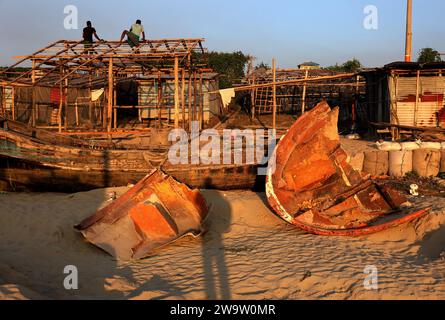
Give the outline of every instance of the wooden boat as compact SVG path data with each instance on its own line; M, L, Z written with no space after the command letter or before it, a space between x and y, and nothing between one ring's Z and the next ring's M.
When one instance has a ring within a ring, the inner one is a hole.
M1 189L7 191L29 191L78 192L101 188L135 184L147 175L152 169L160 169L180 182L194 188L208 188L225 190L232 189L249 189L261 184L261 177L257 177L258 164L234 165L172 165L167 160L168 147L155 148L145 145L141 145L136 148L132 146L128 149L128 145L122 144L118 146L115 142L83 140L61 135L41 129L32 128L20 123L8 120L2 120L0 132L0 173Z
M268 170L266 189L268 200L275 212L285 220L308 232L320 235L345 236L359 236L384 230L421 217L428 213L430 209L417 210L410 207L407 199L396 190L384 185L380 185L371 180L369 176L363 176L349 165L346 152L341 148L337 127L338 117L338 108L331 110L327 103L322 103L300 118L290 129L278 144L274 155L275 161L270 162Z
M197 237L204 231L203 222L208 214L208 207L204 198L198 190L192 190L157 170L154 170L123 195L76 226L86 239L118 259L124 261L134 260L144 258L154 250L169 244L183 237L190 235Z

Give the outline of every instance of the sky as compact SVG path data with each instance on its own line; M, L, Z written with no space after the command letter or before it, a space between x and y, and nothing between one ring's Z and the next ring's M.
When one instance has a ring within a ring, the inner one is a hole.
M378 67L404 58L406 0L198 0L0 0L0 44L0 65L10 65L15 61L12 57L30 54L52 42L61 39L75 40L81 37L85 21L91 20L100 37L109 40L118 40L123 29L128 29L137 18L142 20L148 39L202 37L206 39L205 46L210 50L231 52L240 50L257 58L256 63L264 62L270 65L273 57L277 58L279 68L293 68L302 62L314 61L324 66L342 63L351 58L358 58L366 67ZM445 0L413 0L413 54L415 58L422 47L430 47L445 53L445 26L441 23L445 5ZM78 10L78 30L67 30L64 26L65 15L64 7L73 4ZM374 5L378 10L378 21L377 30L367 30L363 24L365 18L364 7Z

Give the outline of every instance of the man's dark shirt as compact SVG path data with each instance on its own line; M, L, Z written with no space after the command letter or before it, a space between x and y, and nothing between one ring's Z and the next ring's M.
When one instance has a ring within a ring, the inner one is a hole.
M83 30L83 35L84 41L91 42L92 44L93 40L93 35L96 31L95 28L91 27L85 27Z

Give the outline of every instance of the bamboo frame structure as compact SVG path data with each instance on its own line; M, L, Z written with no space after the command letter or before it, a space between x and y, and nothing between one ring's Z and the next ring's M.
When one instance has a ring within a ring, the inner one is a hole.
M61 98L68 99L67 89L87 89L90 96L93 88L106 86L106 104L97 116L92 101L88 102L88 117L92 123L94 117L102 121L102 126L108 133L117 129L117 105L116 88L119 82L126 79L136 79L158 75L158 101L157 126L162 127L162 114L167 102L163 95L162 85L164 76L174 75L174 126L178 128L181 121L186 128L186 85L187 70L189 79L188 88L189 120L198 119L202 123L202 106L201 102L202 88L197 90L198 80L202 87L202 73L212 71L207 65L206 49L201 44L206 40L202 38L193 38L189 39L162 39L143 42L137 47L132 48L127 42L113 41L100 41L87 46L81 41L61 40L54 42L30 55L14 57L20 59L10 67L0 71L0 86L32 88L31 116L29 122L33 126L37 126L37 114L39 106L36 101L35 88L58 88ZM58 105L58 131L68 130L68 101ZM19 73L13 68L27 65L30 60L33 65L25 71ZM79 124L79 107L76 100L75 105L75 124ZM200 81L196 78L198 74L201 75Z

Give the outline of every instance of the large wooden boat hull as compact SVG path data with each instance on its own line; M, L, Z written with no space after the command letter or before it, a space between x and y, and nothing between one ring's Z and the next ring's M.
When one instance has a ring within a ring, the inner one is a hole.
M258 165L254 164L238 165L170 165L166 159L166 154L143 149L120 150L103 148L98 150L90 148L52 144L29 135L25 132L8 129L0 131L0 188L5 191L29 191L78 192L101 188L120 186L135 184L149 173L152 169L160 169L180 182L194 188L203 188L227 190L234 189L250 189L262 184L264 180L257 176Z
M300 118L280 141L275 149L274 160L269 164L266 188L266 193L270 204L276 213L286 221L310 233L328 236L356 236L365 235L385 230L419 218L430 212L428 208L420 210L411 207L403 195L389 186L378 184L354 170L347 161L347 154L341 147L337 128L338 116L338 108L332 110L326 103L322 103Z

